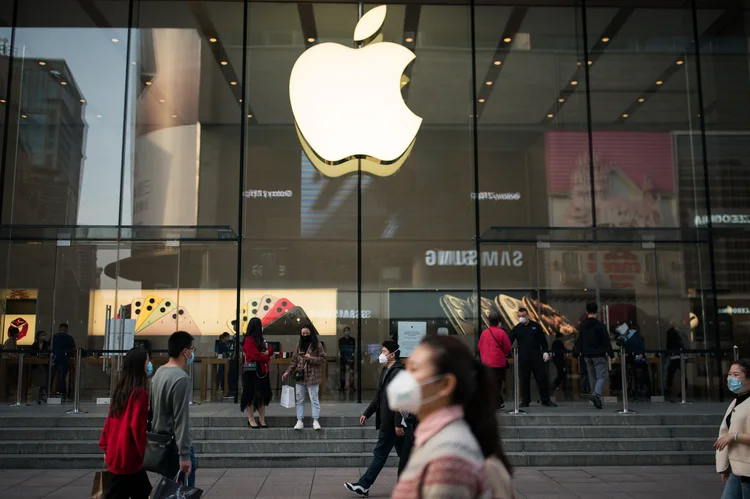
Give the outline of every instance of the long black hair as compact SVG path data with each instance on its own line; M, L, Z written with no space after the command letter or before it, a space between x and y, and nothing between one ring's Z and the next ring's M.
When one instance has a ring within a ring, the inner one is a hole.
M254 317L250 319L247 327L247 331L245 335L245 342L249 337L255 342L257 347L259 351L263 351L264 347L264 342L262 322L258 317Z
M430 349L436 375L452 374L456 380L456 386L453 392L451 404L463 406L464 418L478 442L485 457L493 456L500 460L510 473L511 465L502 449L499 432L499 423L495 415L499 408L496 383L488 368L472 355L468 348L457 337L447 336L429 336L422 339L422 344Z
M122 375L114 389L111 399L111 403L109 413L110 417L119 417L125 412L131 394L138 391L147 391L147 376L145 370L145 364L148 358L148 353L141 347L133 347L126 355L124 359Z

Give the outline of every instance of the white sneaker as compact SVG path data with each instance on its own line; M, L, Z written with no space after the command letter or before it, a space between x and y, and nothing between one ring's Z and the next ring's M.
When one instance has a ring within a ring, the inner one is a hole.
M303 422L298 420L295 426L294 425L294 430L301 430L305 427L304 426Z
M369 489L366 489L360 485L356 483L345 483L345 488L350 491L360 496L367 497L369 496Z
M319 422L317 420L313 422L313 429L316 430L321 430L322 428Z

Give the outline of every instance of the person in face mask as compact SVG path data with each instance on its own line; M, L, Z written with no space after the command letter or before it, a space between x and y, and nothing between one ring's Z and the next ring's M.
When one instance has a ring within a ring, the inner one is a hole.
M104 499L124 497L136 499L147 499L151 491L151 485L147 473L143 468L146 440L149 400L147 389L147 380L153 369L148 353L142 347L135 347L126 354L123 363L123 372L112 394L110 407L98 445L104 452L108 470L111 474L109 482L105 484Z
M365 474L355 483L346 483L345 488L361 496L367 496L371 487L374 483L385 464L391 451L395 447L400 459L399 474L406 464L404 448L406 433L406 427L403 416L389 406L386 392L387 388L397 374L404 370L404 365L400 362L399 345L394 341L388 340L383 342L379 362L383 366L379 380L375 396L360 418L361 426L374 414L376 415L376 429L379 430L377 443L373 452L373 459Z
M356 348L356 341L351 335L351 331L349 327L344 327L343 332L343 337L340 338L338 344L339 348L340 366L340 386L339 391L344 392L345 390L350 392L354 390L353 382L354 364Z
M518 349L518 353L521 400L521 407L528 407L531 401L530 388L530 381L532 372L538 386L542 405L549 407L558 407L555 403L551 401L549 394L549 382L545 363L551 358L545 332L539 324L531 320L527 309L521 306L518 310L518 323L511 331L509 336L511 344L516 342Z
M750 402L746 402L750 395L750 359L741 359L733 363L729 370L727 380L727 387L734 394L735 398L729 405L724 418L720 426L719 437L714 445L716 449L716 470L725 484L722 499L750 499Z
M286 380L290 375L294 375L296 400L296 410L297 422L293 429L298 430L303 430L304 407L306 394L310 397L312 407L313 429L318 431L322 428L319 422L320 413L319 386L322 380L322 367L326 360L325 351L312 324L304 324L300 330L300 339L288 369L282 376L282 381Z
M501 447L496 414L498 407L494 376L469 350L458 338L450 336L425 337L410 356L406 370L396 375L386 389L390 408L416 413L420 422L415 432L415 447L392 495L395 499L430 498L512 498L511 467Z

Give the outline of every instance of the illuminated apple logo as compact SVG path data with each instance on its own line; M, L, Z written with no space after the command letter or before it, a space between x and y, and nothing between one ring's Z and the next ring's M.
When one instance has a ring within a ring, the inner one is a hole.
M299 57L292 70L290 78L290 100L300 142L312 164L326 176L335 177L358 170L380 176L391 175L401 167L412 148L422 120L407 107L401 95L402 84L406 81L402 76L406 68L416 57L412 51L395 43L382 42L382 35L378 35L386 16L386 6L380 6L371 10L360 19L354 31L354 42L363 42L364 47L355 49L334 43L323 43L310 48Z

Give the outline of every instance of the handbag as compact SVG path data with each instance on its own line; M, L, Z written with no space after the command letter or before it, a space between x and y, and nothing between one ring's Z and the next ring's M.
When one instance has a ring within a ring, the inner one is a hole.
M103 499L105 491L111 478L110 472L106 470L100 470L95 473L91 493L91 499Z
M147 441L144 456L143 470L150 471L162 475L166 473L170 466L179 461L179 455L176 442L173 435L169 434L164 434L151 432L153 417L152 401L150 401L148 422L147 423Z
M253 372L257 372L258 370L258 363L254 361L250 362L247 362L243 363L243 373Z
M282 391L280 405L285 408L290 409L296 407L296 401L295 388L288 385L283 385Z
M157 481L150 494L149 499L201 499L203 492L200 488L190 487L178 481L179 473L174 479L170 479L164 476L160 476Z

